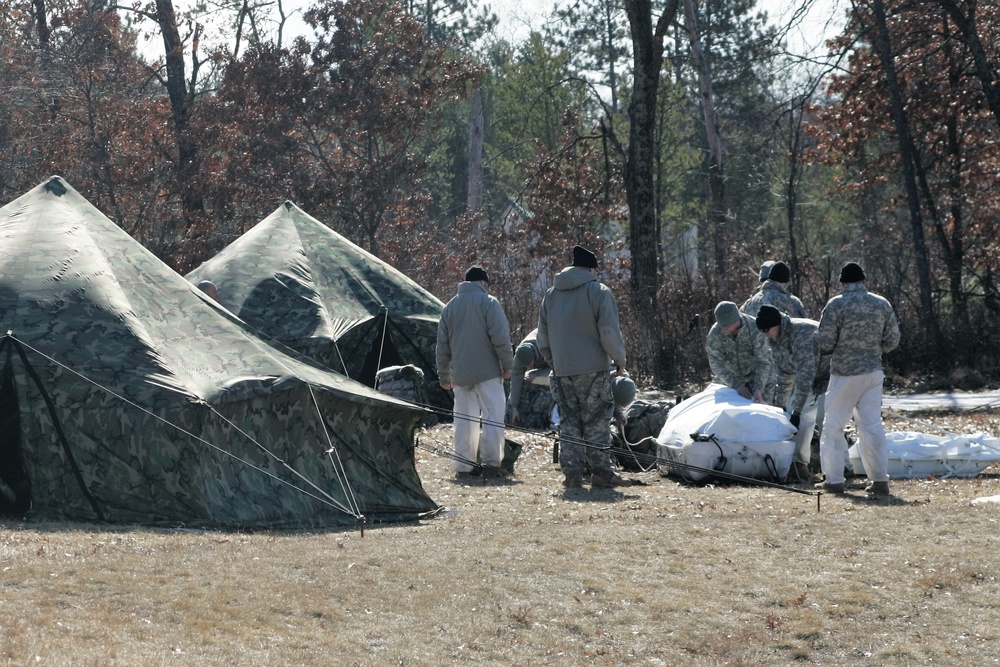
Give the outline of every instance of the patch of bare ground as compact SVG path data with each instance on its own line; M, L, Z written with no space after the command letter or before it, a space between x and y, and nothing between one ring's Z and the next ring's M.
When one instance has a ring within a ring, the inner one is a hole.
M975 497L1000 495L1000 472L990 468L973 480L926 479L892 481L893 503L870 503L856 484L843 498L753 486L687 486L653 472L626 475L646 484L614 490L564 490L548 436L512 433L525 446L513 480L455 481L444 453L451 448L451 427L441 426L420 433L416 461L426 489L448 512L420 523L336 532L233 533L10 522L0 530L0 650L7 665L622 665L994 665L1000 634L1000 553L996 540L1000 505L970 503ZM997 414L922 415L920 421L958 432L999 432ZM915 423L888 423L892 430L920 430Z

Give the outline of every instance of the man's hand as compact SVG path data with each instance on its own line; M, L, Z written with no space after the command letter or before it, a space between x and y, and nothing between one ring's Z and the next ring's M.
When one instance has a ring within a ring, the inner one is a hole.
M763 403L765 402L761 391L756 389L753 393L753 403Z
M510 423L514 425L519 425L521 421L521 417L517 408L511 408L510 413Z
M741 385L737 390L738 394L742 397L746 399L751 399L753 397L749 389L746 385Z
M451 382L441 381L439 383L443 390L449 391L453 389L453 385Z
M511 369L507 369L503 371L502 375L503 379L510 379L512 375L512 371Z
M623 408L617 405L614 409L614 416L615 420L619 423L620 427L624 427L627 423L627 417Z
M626 375L625 367L622 365L617 365L616 368L616 376L621 376Z

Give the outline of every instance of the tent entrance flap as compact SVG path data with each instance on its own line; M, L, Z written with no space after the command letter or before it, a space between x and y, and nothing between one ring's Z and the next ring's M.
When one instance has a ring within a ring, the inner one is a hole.
M0 375L0 516L17 517L25 516L31 506L31 485L24 466L22 453L20 420L17 395L9 362Z
M16 351L25 371L38 390L52 420L52 425L68 464L77 482L81 492L87 500L98 520L105 521L104 514L86 485L79 465L71 450L59 419L59 415L52 398L46 390L45 386L38 374L29 362L23 348L17 340L9 333L0 345L6 347L9 340ZM9 355L6 367L10 370L11 366ZM32 349L33 352L40 354L37 350ZM50 359L42 354L43 358Z

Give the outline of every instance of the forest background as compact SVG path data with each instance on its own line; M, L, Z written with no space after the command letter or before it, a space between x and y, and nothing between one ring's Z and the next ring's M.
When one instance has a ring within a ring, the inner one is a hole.
M750 0L577 0L557 2L538 28L504 37L491 10L470 0L322 0L294 7L286 0L204 0L181 11L169 0L117 4L111 0L10 0L0 13L0 202L10 202L52 174L59 174L136 239L182 274L196 267L288 200L447 300L468 264L484 264L511 322L515 341L534 327L542 294L576 242L592 247L603 259L601 279L618 295L632 372L643 386L679 388L709 379L702 344L718 300L744 301L757 286L761 262L781 258L792 268L791 288L817 320L846 260L862 263L871 288L893 302L904 332L901 347L887 357L888 385L917 379L927 388L976 388L1000 378L1000 304L994 274L1000 217L1000 75L1000 6L957 0L856 0L845 7L839 30L819 53L793 55L786 47L813 0L792 3L776 22Z

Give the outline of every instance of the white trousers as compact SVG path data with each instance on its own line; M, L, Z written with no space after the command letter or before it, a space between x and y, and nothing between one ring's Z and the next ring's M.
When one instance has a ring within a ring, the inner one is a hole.
M828 483L841 484L845 481L844 474L848 447L842 431L853 414L859 435L858 447L868 479L875 482L888 481L888 450L881 413L881 407L884 372L880 371L854 376L831 375L825 403L825 415L820 443L820 457L822 470Z
M454 386L455 405L454 412L454 451L456 458L454 465L455 472L470 472L478 457L481 465L499 467L502 459L504 434L505 397L502 378L498 377L472 386Z
M819 424L821 434L824 415L825 394L810 393L800 415L800 423L798 431L794 438L795 448L793 452L793 462L809 465L812 453L811 444L816 425Z

